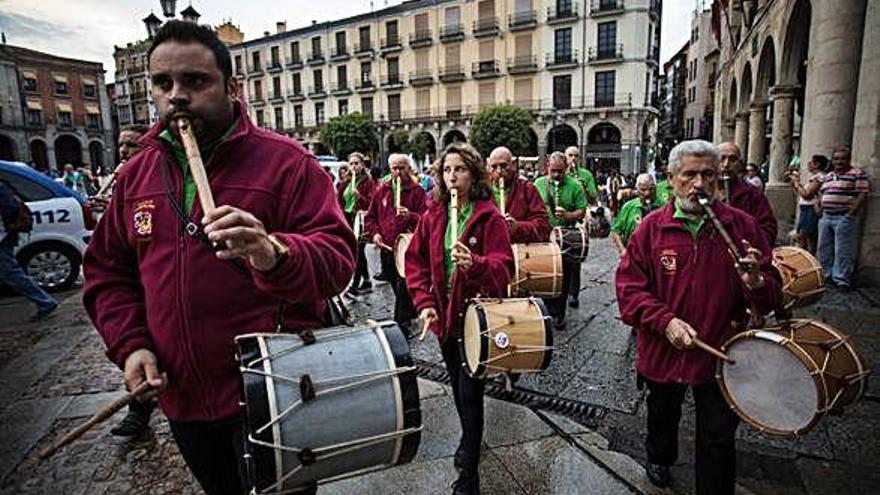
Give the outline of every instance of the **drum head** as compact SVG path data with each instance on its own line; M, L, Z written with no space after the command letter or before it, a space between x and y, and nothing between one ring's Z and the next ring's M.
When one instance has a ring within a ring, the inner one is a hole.
M486 353L488 350L483 344L482 333L487 327L485 315L482 308L476 304L471 304L468 308L465 315L463 335L463 343L462 347L464 360L469 372L472 376L481 374L483 370L483 366L479 363L486 359Z
M728 346L727 352L736 364L722 363L721 377L728 400L742 419L760 429L780 435L792 435L811 425L817 416L819 399L817 385L805 363L790 349L770 339L754 337L737 338Z

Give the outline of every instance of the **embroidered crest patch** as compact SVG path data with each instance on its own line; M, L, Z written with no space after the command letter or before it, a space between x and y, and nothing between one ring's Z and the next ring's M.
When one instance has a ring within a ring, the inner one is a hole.
M150 211L144 210L135 212L134 217L134 225L137 235L144 236L151 235L152 231L152 215Z
M677 271L677 252L674 250L668 250L668 249L661 252L659 260L661 265L666 272L671 273Z

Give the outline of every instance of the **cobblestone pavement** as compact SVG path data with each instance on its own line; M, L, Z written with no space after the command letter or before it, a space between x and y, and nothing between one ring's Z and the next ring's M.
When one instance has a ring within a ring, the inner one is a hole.
M49 461L37 462L36 452L117 395L120 389L120 372L103 356L103 346L81 309L78 290L58 295L63 304L56 317L41 325L22 324L33 309L19 298L0 298L0 385L5 392L0 400L0 469L0 494L179 494L200 493L176 449L162 414L153 415L151 435L131 444L113 444L108 430L121 418L123 412L87 434L85 438ZM570 310L568 329L555 335L556 348L550 369L540 374L524 376L517 386L595 404L608 410L595 431L569 423L575 439L605 456L644 460L644 401L636 387L632 364L636 340L618 318L612 280L618 259L608 240L594 241L588 261L584 265L580 309ZM828 417L803 437L792 441L767 437L744 425L739 429L739 492L761 494L880 493L880 437L874 424L880 415L876 380L869 385L870 400L862 400L841 417ZM506 472L512 481L491 478L483 493L602 493L607 479L596 473L591 492L576 484L560 492L571 477L597 468L566 451L564 442L525 409L492 401L496 417L487 419L486 473ZM444 493L452 473L448 461L455 424L429 419L417 462L388 475L376 474L335 485L327 493ZM820 304L797 315L827 321L850 335L876 371L880 354L878 290L861 290L848 293L830 291ZM693 410L689 403L683 416L680 463L674 467L675 489L686 494L692 485ZM373 293L349 304L356 319L389 319L392 298L389 286L377 283ZM436 340L413 344L414 357L439 363ZM437 391L422 404L434 410L450 398ZM531 438L511 438L511 432L533 433ZM629 463L631 479L645 481ZM419 479L434 480L438 486L425 486ZM547 469L534 469L534 465L547 462Z

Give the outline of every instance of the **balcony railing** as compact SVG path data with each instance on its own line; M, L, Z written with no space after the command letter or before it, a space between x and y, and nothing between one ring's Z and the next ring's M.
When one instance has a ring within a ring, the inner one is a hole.
M480 18L474 22L473 33L475 37L484 37L497 35L500 31L499 25L497 17L493 17Z
M310 86L308 94L309 98L315 98L326 97L326 88L322 85L320 86Z
M429 69L424 69L422 70L411 71L409 75L409 81L410 85L415 86L428 85L433 84L434 78L433 71Z
M324 63L325 59L324 58L323 52L319 51L313 51L310 55L307 62L311 65L315 65L319 64Z
M250 95L248 100L251 105L259 104L263 104L265 101L264 102L264 97L262 93L255 93L257 94Z
M577 20L579 16L578 8L578 4L573 3L563 8L548 7L547 12L547 24L554 24L573 21Z
M459 65L449 65L440 68L440 72L439 77L442 82L455 82L464 80L466 76L464 67Z
M537 56L531 55L520 56L509 58L507 62L507 70L509 74L519 74L535 72L539 69L538 59Z
M287 93L287 99L290 101L301 101L305 99L305 95L302 91L302 87L298 88L288 88Z
M618 14L624 12L624 4L623 0L592 0L590 13L591 17L598 17Z
M366 92L375 90L375 84L373 81L371 76L367 75L362 75L361 79L356 83L356 90L360 92Z
M484 61L474 62L472 65L472 71L471 73L473 78L478 79L493 77L496 77L500 75L500 63L496 60L492 60L490 61Z
M537 26L537 11L533 10L529 10L527 11L521 11L510 14L508 18L508 27L510 31L515 31L533 28Z
M440 36L440 42L450 42L459 41L463 40L465 35L463 25L459 23L460 24L455 24L445 25L441 27Z
M344 60L350 58L350 55L348 51L346 46L337 46L332 53L330 57L331 61L339 61Z
M590 47L588 55L588 61L592 63L603 62L611 62L621 60L623 59L623 44L616 44L618 45L607 47Z
M257 75L261 74L263 72L262 65L260 64L251 64L248 68L247 74L250 76Z
M422 30L410 34L409 41L410 46L414 48L429 46L432 44L432 34L430 30Z
M383 53L400 50L402 47L400 37L396 35L382 39L381 46L381 50Z
M275 61L271 63L270 63L267 68L267 72L272 73L274 73L281 72L283 69L279 61Z
M356 45L354 54L358 57L368 56L372 56L374 51L371 42L367 41L368 42L362 42Z
M294 57L287 57L286 62L286 67L294 69L297 68L301 68L303 65L303 60L298 56Z
M336 81L331 83L331 94L337 96L351 94L352 91L348 81Z
M403 81L399 74L387 74L382 77L381 86L387 88L395 87L403 85Z
M580 58L579 50L570 51L548 52L546 55L546 67L549 69L558 69L575 67L579 64Z
M283 101L284 99L284 95L282 91L278 90L277 92L275 91L269 93L268 98L270 103L278 103Z

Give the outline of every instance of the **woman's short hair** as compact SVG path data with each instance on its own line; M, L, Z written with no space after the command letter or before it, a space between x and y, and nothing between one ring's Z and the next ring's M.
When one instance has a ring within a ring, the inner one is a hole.
M488 183L485 163L480 154L476 149L466 143L454 142L444 149L432 166L432 172L435 182L435 186L433 192L434 200L445 204L449 199L449 193L443 177L443 168L446 157L450 155L458 155L468 168L472 177L472 184L469 196L471 200L482 199L488 199L492 193Z

